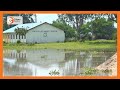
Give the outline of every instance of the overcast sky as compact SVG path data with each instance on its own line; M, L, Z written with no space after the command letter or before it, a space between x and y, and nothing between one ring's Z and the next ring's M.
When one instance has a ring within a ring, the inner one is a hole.
M37 23L44 23L45 22L52 23L52 21L56 20L58 18L57 14L37 14ZM34 16L33 17L34 19Z

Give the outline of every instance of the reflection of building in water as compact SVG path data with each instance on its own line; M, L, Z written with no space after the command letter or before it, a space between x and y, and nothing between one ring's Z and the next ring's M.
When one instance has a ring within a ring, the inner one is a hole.
M25 59L26 57L26 50L18 51L20 50L16 51L18 50L13 50L5 49L3 52L4 57L14 59L14 58L18 59L22 58L20 59Z
M23 64L25 65L21 64L16 64L16 63L12 65L9 64L11 63L5 62L4 63L4 75L8 76L6 75L13 75L11 76L16 75L32 75L32 71L28 68L24 67L27 65Z
M79 62L76 58L76 60L71 60L67 62L66 61L64 67L62 67L63 73L62 71L63 75L79 75L80 71L80 60Z
M25 59L29 62L33 63L37 65L41 65L45 67L47 66L47 67L51 64L58 63L64 61L65 55L64 50L50 49L42 49L38 50L24 50L20 51L12 50L4 50L4 58L8 58L11 59L9 58L13 59L17 59L19 61Z
M102 53L98 53L94 54L90 52L84 52L66 51L62 50L52 49L29 50L15 51L17 50L6 50L6 49L3 51L4 55L4 71L5 75L26 75L39 76L43 75L44 76L49 75L49 72L56 69L60 71L60 75L66 75L64 76L71 75L80 75L81 71L82 72L81 68L88 67L93 67L97 66L103 62L105 61L105 59L110 56L105 55L107 54Z
M52 64L58 63L64 61L65 55L64 50L50 49L42 49L40 50L33 50L35 51L32 50L26 51L27 55L26 53L26 57L28 61L37 65L41 65L45 67L47 67Z
M61 63L64 65L60 66L59 66L61 70L63 75L79 75L80 69L80 60L77 59L76 54L77 53L73 52L69 51L71 52L66 52L65 55L65 62Z
M33 75L40 74L41 76L41 72L46 71L46 70L48 71L44 73L48 73L49 75L49 73L48 69L55 66L52 65L54 64L58 64L59 62L63 62L65 57L65 55L64 50L50 49L41 49L39 50L25 50L21 51L11 50L4 50L4 73L7 75L23 75L21 74L28 75ZM11 63L12 60L12 62L15 61L14 63Z

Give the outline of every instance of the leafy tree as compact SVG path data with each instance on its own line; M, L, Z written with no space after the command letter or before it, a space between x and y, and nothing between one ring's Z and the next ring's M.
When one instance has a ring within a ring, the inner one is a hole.
M16 28L15 31L16 35L23 36L25 36L28 31L27 29L23 28Z
M112 39L112 34L113 34L115 30L114 26L114 22L112 21L107 20L104 18L100 18L102 19L96 19L90 23L92 23L93 34L94 32L96 39Z
M88 34L88 32L90 32L94 35L91 36L95 36L95 39L113 39L113 37L115 37L116 30L114 26L114 22L111 20L109 20L105 18L96 18L96 19L92 21L87 23L87 24L82 25L81 30L83 31L80 33L84 34Z
M53 21L52 25L63 30L64 30L65 34L65 37L66 39L75 37L75 30L69 25L68 25L64 22L62 22L58 20L54 21Z
M28 31L27 29L23 28L16 28L15 31L16 34L19 35L24 35L25 36Z
M89 21L87 24L83 24L81 27L80 37L81 41L85 41L87 39L92 40L93 38L92 30L91 25L91 23Z

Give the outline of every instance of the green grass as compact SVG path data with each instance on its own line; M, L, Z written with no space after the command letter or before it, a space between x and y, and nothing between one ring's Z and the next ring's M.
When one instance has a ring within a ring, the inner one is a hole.
M3 47L5 49L20 49L18 50L27 49L45 49L49 48L58 49L62 49L77 50L105 50L112 51L116 51L116 45L115 40L96 40L92 41L78 42L72 42L58 43L49 43L35 44L21 44L23 43L17 44L9 44L11 43L7 44L4 44Z
M107 70L109 69L104 70L100 70L93 68L84 67L83 69L82 67L82 70L83 72L79 74L84 76L88 75L86 76L94 76L95 74L95 77L97 73L98 75L101 74L103 74L108 73L106 74L112 73L112 70Z

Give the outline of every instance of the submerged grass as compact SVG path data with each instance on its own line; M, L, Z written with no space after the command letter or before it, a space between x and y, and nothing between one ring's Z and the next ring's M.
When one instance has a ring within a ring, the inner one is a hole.
M72 42L58 43L48 43L34 44L23 44L25 43L15 44L10 43L8 44L4 44L3 47L5 49L20 49L18 50L27 49L45 49L49 48L56 49L62 49L77 50L105 50L112 51L116 51L116 45L115 40L95 40L93 41L78 42Z
M93 68L83 67L85 68L82 68L83 71L84 72L80 73L80 75L87 76L92 76L96 75L94 76L101 74L106 74L104 73L109 74L113 73L112 72L112 70L107 70L109 69L104 70L100 70Z

